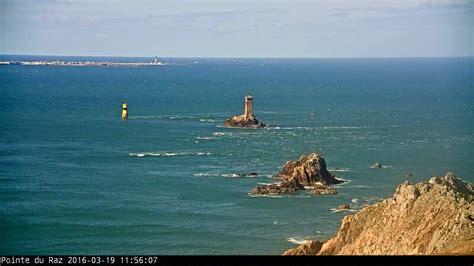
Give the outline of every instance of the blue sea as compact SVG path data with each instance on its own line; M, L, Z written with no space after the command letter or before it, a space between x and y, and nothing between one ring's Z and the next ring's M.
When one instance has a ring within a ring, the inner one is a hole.
M334 207L347 202L355 212L365 205L392 196L397 185L407 180L416 182L451 171L465 180L474 182L474 87L473 58L285 59L240 59L160 58L169 65L148 67L77 67L0 65L0 254L278 254L308 239L326 240L338 230L342 217L352 212L334 212ZM325 158L330 172L347 181L337 186L338 195L311 196L304 192L276 197L252 197L247 194L255 185L277 182L273 177L286 161L311 152L318 152ZM259 120L271 126L265 129L228 129L222 127L224 119L243 112L243 98L248 92L254 96L254 111ZM0 60L85 60L128 62L148 62L154 58L86 58L11 56L2 55ZM119 117L123 101L129 104L130 117L125 122ZM257 177L236 178L235 174L257 172ZM369 168L377 161L388 167L380 169Z

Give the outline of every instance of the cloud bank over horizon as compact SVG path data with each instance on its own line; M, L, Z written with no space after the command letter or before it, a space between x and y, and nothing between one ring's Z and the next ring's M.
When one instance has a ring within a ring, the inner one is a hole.
M86 55L120 56L209 57L414 57L437 56L473 56L474 16L473 9L474 1L457 0L433 1L424 0L398 1L306 1L234 0L224 1L210 0L194 1L190 0L164 1L140 0L132 1L52 0L0 0L0 54Z

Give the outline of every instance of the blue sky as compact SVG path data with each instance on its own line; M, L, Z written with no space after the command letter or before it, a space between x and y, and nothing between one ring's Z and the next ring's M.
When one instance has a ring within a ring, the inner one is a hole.
M0 54L87 55L120 56L239 57L406 57L445 56L474 56L474 14L474 0L430 0L368 1L344 0L317 1L241 0L175 0L171 1L151 0L119 1L73 0L0 0Z

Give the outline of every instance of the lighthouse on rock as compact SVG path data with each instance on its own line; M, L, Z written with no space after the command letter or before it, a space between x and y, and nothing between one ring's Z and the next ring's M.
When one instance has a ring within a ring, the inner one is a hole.
M253 112L253 96L249 94L247 94L244 98L244 112L242 115L234 116L224 121L224 127L231 128L259 128L266 127L266 125L258 120Z

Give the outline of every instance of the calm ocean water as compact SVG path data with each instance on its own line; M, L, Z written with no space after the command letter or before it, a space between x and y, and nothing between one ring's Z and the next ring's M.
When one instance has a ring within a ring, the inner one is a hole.
M332 208L349 202L356 210L367 203L391 196L397 185L405 180L417 181L452 171L466 180L474 181L473 121L474 117L473 58L441 59L170 59L163 60L173 64L159 67L82 67L0 66L0 203L0 254L279 254L305 239L326 239L336 232L344 213L333 213ZM247 194L256 184L274 182L271 178L286 161L316 150L324 156L331 172L349 181L337 187L339 194L328 196L309 196L303 193L279 197L251 197ZM225 118L243 112L243 97L248 91L254 95L254 109L258 118L273 127L266 129L226 129L221 126ZM127 122L120 119L121 102L129 102L130 117ZM231 174L257 172L259 177L233 178ZM391 167L383 169L368 168L375 161ZM121 61L146 61L151 59L127 59ZM0 59L23 58L2 55Z

